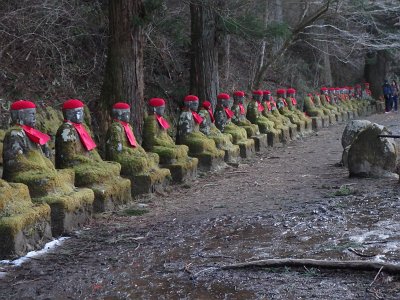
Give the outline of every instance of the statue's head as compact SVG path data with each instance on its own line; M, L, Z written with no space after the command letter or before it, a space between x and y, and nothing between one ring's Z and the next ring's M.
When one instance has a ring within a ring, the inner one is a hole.
M290 97L295 97L296 95L296 90L294 88L291 88L287 89L287 96Z
M202 106L203 108L207 110L212 109L212 107L211 102L207 101L203 101Z
M65 101L62 108L64 119L71 122L81 124L79 123L83 123L84 119L84 105L80 100L76 99L70 99L66 101Z
M184 99L184 106L185 108L196 112L198 110L199 104L199 98L197 96L193 95L186 95Z
M225 93L222 93L217 95L217 99L218 105L219 105L226 108L231 108L233 104L233 101L231 101L230 95Z
M130 105L126 103L122 102L119 102L114 104L112 110L111 115L112 113L112 118L118 120L128 123L130 119Z
M328 93L331 95L335 94L335 88L334 87L330 87L328 90Z
M235 91L233 95L234 103L239 104L244 104L245 94L243 91Z
M261 101L263 94L262 90L256 90L252 92L252 96L255 101Z
M263 101L270 101L271 97L271 91L269 90L264 90L263 93Z
M152 114L156 114L162 116L164 115L165 111L165 100L161 98L151 98L148 103L149 105L149 113Z
M284 89L278 89L276 92L278 98L285 98L286 90Z
M320 90L321 94L326 95L328 94L328 88L324 87L323 88L322 86Z
M35 127L36 121L36 106L33 102L26 100L18 100L11 104L10 110L12 123L14 124L25 125L31 127Z

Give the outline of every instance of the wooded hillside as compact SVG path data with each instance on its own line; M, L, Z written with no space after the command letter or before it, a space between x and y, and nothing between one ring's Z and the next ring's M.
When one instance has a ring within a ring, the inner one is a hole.
M385 77L392 79L400 74L399 60L400 38L400 6L398 1L333 0L253 0L187 0L183 1L169 0L116 0L109 3L105 0L45 0L23 0L19 1L3 0L0 4L0 96L4 102L22 98L48 102L57 104L68 98L81 98L95 111L100 100L112 102L118 101L139 102L138 110L144 110L144 101L154 96L166 98L172 113L186 93L196 93L203 100L215 101L216 93L238 89L249 91L253 88L272 89L291 86L298 88L299 97L324 85L343 86L369 80L375 96L379 96L381 83ZM131 93L121 93L107 94L103 79L109 80L111 71L106 66L110 34L120 33L114 44L121 43L123 34L117 27L109 27L109 8L115 9L114 18L119 9L127 18L126 37L131 37L134 45L124 45L128 47L139 47L137 55L127 48L131 60L136 59L135 68L139 78L134 82L122 82L120 89L130 89ZM144 99L117 99L120 94ZM130 14L126 13L130 2L135 2Z

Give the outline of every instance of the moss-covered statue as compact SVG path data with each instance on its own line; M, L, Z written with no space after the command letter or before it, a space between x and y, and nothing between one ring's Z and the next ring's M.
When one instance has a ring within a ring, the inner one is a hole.
M246 116L249 121L254 124L257 124L261 133L267 134L268 138L268 145L273 146L282 141L283 142L282 138L281 131L275 127L275 123L266 117L262 114L265 109L261 102L264 93L260 90L256 90L252 92L252 98L247 107L247 111Z
M64 118L64 122L59 128L56 135L56 167L61 169L72 168L75 173L75 185L82 187L89 187L94 191L95 197L93 205L95 212L101 212L112 209L119 204L125 203L131 200L131 181L120 177L121 165L116 162L103 161L96 150L96 145L91 136L90 130L84 123L84 104L79 100L75 99L71 99L64 102L62 110Z
M248 158L254 155L255 151L255 143L253 139L247 139L247 133L245 129L235 124L231 121L234 114L230 108L232 107L233 103L229 95L225 93L222 93L217 96L217 103L214 114L216 127L223 132L232 135L234 144L239 145L240 149L240 153L242 158Z
M274 123L274 128L275 128L281 132L280 137L281 135L281 142L283 143L287 143L290 139L290 131L289 126L285 125L284 124L284 119L285 117L281 115L278 109L275 101L272 95L270 90L264 90L263 92L262 103L264 110L262 111L262 115L267 118Z
M161 167L169 169L174 182L183 182L194 178L197 174L198 158L193 158L188 156L188 147L185 145L176 145L173 140L168 134L168 130L170 126L167 120L163 117L165 110L165 100L161 98L152 98L149 102L149 114L145 119L143 131L143 147L146 151L153 152L159 155L160 163Z
M304 110L307 115L311 117L321 117L325 114L323 109L319 107L317 107L314 101L315 101L313 95L310 93L305 97L304 102Z
M305 128L305 122L301 122L295 117L294 117L292 112L288 110L287 106L288 106L287 102L285 97L286 91L285 89L278 89L277 92L276 106L278 111L279 111L281 117L284 125L288 126L290 130L290 135L291 139L297 139L298 135L298 129L299 125L293 122L292 121L289 117L289 115L292 119L296 119L300 125L301 123Z
M286 91L286 90L282 89L278 90L277 93L278 101L282 100L283 101L285 105L281 108L279 110L283 115L289 118L291 122L297 125L297 131L301 134L302 134L306 131L307 127L307 121L309 120L304 120L305 116L303 112L301 112L296 108L297 104L296 98L293 97L295 92L294 93L294 89L291 88ZM287 91L287 97L285 99L285 95ZM282 97L284 99L279 99ZM311 124L311 119L310 122Z
M33 204L27 186L20 183L8 183L0 178L0 260L17 256L23 256L28 252L42 248L51 238L50 215L50 208L48 204L44 203Z
M171 175L169 170L165 168L159 168L159 155L151 152L147 153L136 140L131 126L129 123L131 113L129 104L121 102L114 104L112 111L112 118L113 120L107 133L106 142L106 160L115 161L121 164L121 176L131 179L132 189L132 196L136 196L142 194L151 193L157 190L161 191L170 179Z
M247 134L247 137L253 139L255 142L255 150L258 152L264 150L268 145L268 138L267 134L261 134L259 128L257 124L252 124L246 117L247 110L245 103L245 93L242 91L235 91L233 95L233 101L232 111L234 114L231 120L236 125L245 129Z
M94 196L92 191L88 189L76 189L74 185L74 174L73 170L56 170L49 158L46 143L50 140L49 136L35 129L36 119L36 108L35 104L29 101L21 100L13 103L11 107L11 116L13 126L7 131L4 141L4 153L3 151L4 164L3 179L12 182L24 183L28 186L30 194L34 202L48 203L51 208L51 220L52 232L54 236L69 232L80 226L89 219L92 211L92 205Z
M200 131L199 127L203 120L201 116L199 116L197 112L199 105L199 100L197 96L193 95L187 95L184 99L184 103L178 120L177 137L177 144L187 145L189 148L189 155L199 159L199 167L204 170L209 170L218 169L224 166L224 160L225 152L217 148L214 140L208 137Z
M215 125L215 120L210 101L203 101L201 108L199 110L199 114L203 120L200 125L200 131L204 134L213 139L218 149L225 150L225 161L229 163L237 163L240 158L240 149L238 145L234 145L232 142L233 139L231 134L222 133Z
M296 91L294 88L291 88L287 89L287 98L286 96L287 109L291 112L293 116L305 124L305 131L307 132L311 132L312 130L312 121L304 112L299 110L297 106ZM301 127L301 125L299 126L299 123L294 122L294 123L298 124L298 127Z

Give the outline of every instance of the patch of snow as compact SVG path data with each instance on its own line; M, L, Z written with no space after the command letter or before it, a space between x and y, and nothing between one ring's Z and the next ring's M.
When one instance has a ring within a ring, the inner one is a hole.
M37 257L45 254L51 250L52 249L62 244L65 240L69 239L69 237L62 237L58 239L57 239L45 244L44 248L40 250L36 251L33 251L29 252L24 256L12 261L10 260L2 260L1 259L0 264L4 264L17 266L21 266L24 262L28 261L32 257Z

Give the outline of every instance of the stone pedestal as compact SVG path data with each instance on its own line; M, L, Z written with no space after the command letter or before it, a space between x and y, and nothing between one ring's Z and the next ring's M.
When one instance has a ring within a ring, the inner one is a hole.
M240 150L240 157L243 158L250 158L254 156L256 151L255 148L255 141L252 139L247 139L247 140L239 142L238 143Z
M255 150L256 152L260 152L267 148L269 146L267 134L261 134L257 135L251 136L251 139L253 139L255 144ZM278 144L280 141L280 137L279 135L279 139Z
M341 113L342 117L342 121L345 122L348 120L349 120L349 113L348 115L347 111L342 111Z
M174 163L166 164L160 164L160 167L169 169L171 173L172 181L176 183L182 183L194 180L197 176L198 163L198 159L196 158L191 158L189 157L186 161L181 160Z
M337 122L336 115L334 114L329 114L329 122L331 125L335 125Z
M323 115L322 117L321 115L322 125L324 128L329 127L330 123L330 119L329 116L325 115Z
M31 201L28 188L26 185L18 183L8 183L0 178L0 259L12 258L25 255L27 252L39 249L43 247L45 243L51 240L50 213L50 206L42 203L34 205Z
M311 117L312 121L313 130L317 131L321 129L323 126L322 120L321 117Z

